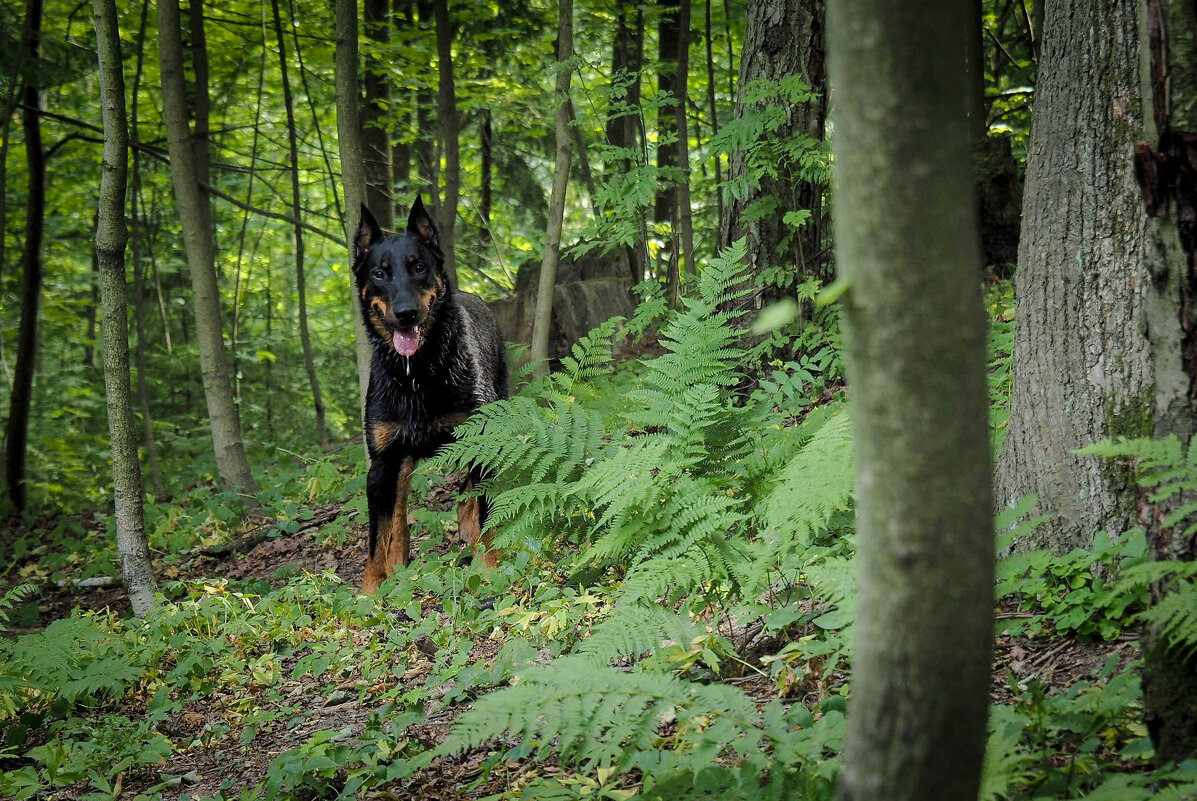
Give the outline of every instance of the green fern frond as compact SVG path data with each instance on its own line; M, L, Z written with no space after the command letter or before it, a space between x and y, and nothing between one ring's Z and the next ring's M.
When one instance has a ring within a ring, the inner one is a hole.
M0 596L0 630L7 629L11 626L10 613L15 606L25 601L37 592L37 586L28 583L14 586Z
M656 557L637 564L630 568L623 584L621 597L627 602L655 599L661 597L674 597L678 594L687 592L712 578L707 563L695 554L672 557Z
M850 418L845 410L829 417L814 433L798 453L780 472L777 484L765 502L762 516L770 539L807 541L815 534L824 529L834 512L848 507L854 486Z
M636 661L644 654L660 650L665 642L669 642L684 647L698 637L706 634L705 629L672 611L658 606L643 606L621 602L604 621L595 628L591 636L579 642L572 653L604 665L623 659Z
M1197 653L1197 585L1190 581L1177 586L1166 594L1156 603L1139 616L1142 621L1159 633L1170 649L1174 650L1186 659Z
M732 737L753 737L758 748L763 738L754 704L743 692L729 686L693 684L668 675L599 669L590 658L570 656L556 660L548 666L523 672L514 686L478 698L473 708L460 716L438 753L453 754L508 736L533 749L541 759L556 751L561 763L583 767L610 766L621 772L632 768L639 753L660 748L661 726L669 719L677 728L671 738L680 752L713 745L717 752L726 747L729 727Z

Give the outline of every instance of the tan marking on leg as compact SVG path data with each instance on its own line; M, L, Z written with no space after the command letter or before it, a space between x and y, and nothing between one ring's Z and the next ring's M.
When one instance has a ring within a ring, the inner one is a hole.
M477 497L468 497L459 503L458 508L459 532L466 546L471 549L475 558L480 560L485 567L492 568L497 566L497 551L492 550L490 546L493 530L482 532L481 505ZM473 487L473 482L467 480L464 491L469 492ZM478 548L481 541L482 549Z
M362 584L363 594L374 594L379 586L392 574L396 566L406 566L410 560L410 542L407 507L407 502L415 461L409 457L404 459L397 479L398 483L395 504L391 514L380 518L375 553L368 557Z
M398 424L390 421L379 421L370 425L370 438L374 448L375 452L380 452L390 445L398 433L399 428Z

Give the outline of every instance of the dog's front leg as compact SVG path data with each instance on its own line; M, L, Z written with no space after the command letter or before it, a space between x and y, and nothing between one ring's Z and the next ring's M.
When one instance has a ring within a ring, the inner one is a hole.
M485 495L466 497L458 504L459 533L466 545L470 548L474 558L478 558L488 568L497 567L497 552L490 547L492 531L484 529L488 512L488 500ZM473 468L462 491L469 493L484 477L479 468Z
M414 463L413 457L400 454L381 454L372 462L367 481L367 495L370 523L369 549L361 590L372 595L389 576L396 565L405 566L409 563L410 549L407 503Z

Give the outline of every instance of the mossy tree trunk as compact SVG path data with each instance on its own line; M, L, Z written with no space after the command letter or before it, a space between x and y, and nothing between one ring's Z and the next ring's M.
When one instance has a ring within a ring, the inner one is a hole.
M231 368L222 333L221 302L217 281L211 219L206 193L201 186L195 147L188 125L179 0L162 0L157 4L164 120L168 138L173 189L183 231L184 247L190 271L195 310L196 337L201 361L202 379L218 471L223 486L242 494L251 494L258 491L244 451L239 412L233 397Z
M830 9L828 50L836 102L834 136L838 261L851 287L845 297L846 359L855 436L859 570L859 604L844 766L837 789L840 800L975 801L985 744L992 632L993 548L985 348L986 319L980 292L979 245L974 208L965 59L971 19L967 4L944 0L913 4L900 0L838 0Z
M128 134L116 0L94 0L104 144L95 245L99 276L103 323L104 377L111 448L118 551L121 557L122 573L134 615L142 617L152 609L156 584L152 570L144 527L142 475L139 462L131 400L125 265L127 231L124 210L128 171Z

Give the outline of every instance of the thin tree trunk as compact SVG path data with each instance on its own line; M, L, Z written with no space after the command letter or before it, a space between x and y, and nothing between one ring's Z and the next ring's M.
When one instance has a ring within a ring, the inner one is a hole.
M480 201L479 212L482 223L481 235L483 244L491 239L491 230L490 226L492 199L493 145L492 134L492 122L490 109L482 109L479 126L480 138L481 168L480 173Z
M556 152L555 171L549 210L545 246L539 279L530 352L530 358L535 364L536 375L547 375L549 371L549 342L551 334L552 311L564 211L571 159L571 139L569 131L569 102L572 70L568 66L573 56L573 0L560 0L557 45L557 76L554 100L556 105L555 118Z
M711 0L706 0L705 9L705 33L707 80L707 94L713 139L718 136L719 130L718 114L715 85L716 80L713 53L712 8ZM717 149L712 148L714 163L717 211L717 220L722 221L725 215L724 206L724 194L722 174L722 158Z
M244 450L239 413L233 399L230 365L222 334L220 299L216 276L211 234L212 226L202 199L207 196L200 187L186 113L179 4L177 0L161 0L157 3L164 115L170 152L172 179L191 277L195 305L197 341L199 346L204 390L210 420L218 472L224 487L249 496L257 490Z
M855 435L859 571L859 595L844 764L836 790L840 800L976 801L985 746L992 635L993 549L985 348L986 321L980 290L980 254L973 195L965 56L971 31L969 7L954 0L935 0L915 5L903 0L839 0L831 5L830 48L836 96L835 163L839 262L851 288L845 298L846 357Z
M307 315L304 263L304 245L303 230L300 222L302 213L298 159L298 147L292 95L290 85L285 43L278 0L271 0L278 49L282 88L287 119L292 195L292 210L296 221L294 227L297 292L300 336L305 366L312 395L318 439L322 450L327 451L329 447L329 439L325 418L325 409L315 368Z
M396 194L392 215L399 215L401 207L409 201L399 189L406 190L410 177L413 150L411 125L416 93L409 89L400 96L396 87L392 87L393 100L391 113L392 163L392 187ZM414 3L410 0L392 0L392 26L395 31L406 31L414 27Z
M296 57L303 89L312 118L318 144L329 180L329 185L332 192L337 219L344 219L344 211L341 204L340 195L336 183L335 176L328 150L325 144L323 133L323 124L317 111L315 99L309 86L300 43L299 25L293 25L292 31Z
M438 82L437 109L444 151L445 167L444 197L440 209L438 232L445 258L445 269L452 287L456 288L459 283L456 266L455 229L460 184L459 129L451 48L453 33L450 22L447 0L434 0L433 9L435 18L438 56Z
M190 44L195 81L193 85L194 99L194 124L191 137L195 160L197 179L202 186L211 186L211 153L209 71L204 14L204 0L190 0L188 8ZM203 208L204 217L208 222L208 232L210 247L214 257L216 252L215 225L210 195L205 191L200 193L200 203Z
M3 108L3 117L0 121L0 231L6 231L8 215L7 198L7 170L7 160L9 148L11 124L23 85L22 74L27 53L28 39L22 34L18 47L10 80L11 90L5 100ZM0 278L2 278L6 260L6 237L0 236Z
M677 167L677 145L671 141L677 134L677 114L675 105L678 101L677 73L679 33L679 14L682 3L690 0L660 0L661 15L658 30L658 102L657 123L658 144L657 149L657 164L660 175L656 199L654 220L658 223L669 223L674 219L673 210L676 204L676 191L673 174ZM663 101L667 97L672 100Z
M4 442L5 478L9 498L16 512L24 511L27 503L26 468L28 429L32 401L32 389L37 349L39 305L43 271L42 243L44 232L45 187L46 179L40 127L41 94L33 76L28 73L20 92L23 106L22 118L28 175L28 189L22 265L20 316L15 369ZM29 59L39 59L42 16L42 0L27 0L22 49Z
M131 94L131 102L129 134L131 143L132 172L129 196L129 208L131 224L131 253L133 264L135 319L137 334L136 361L138 402L141 414L143 443L150 469L152 489L156 498L164 496L165 488L160 466L154 434L147 379L147 338L145 320L145 286L141 249L141 233L139 229L140 170L138 100L143 71L145 35L148 22L149 0L143 0L140 16L135 76Z
M677 162L681 175L676 190L677 217L680 224L681 248L679 256L684 258L686 274L696 275L696 266L694 262L693 225L690 188L689 135L687 118L691 0L681 0L679 8L677 55L677 67L675 77L675 85L677 93L676 115L677 145Z
M577 123L576 114L571 100L568 105L568 110L571 136L573 141L573 147L577 155L578 165L583 177L583 184L586 190L592 209L596 207L597 190L584 138L580 127Z
M259 61L259 70L250 158L247 180L245 204L238 239L233 300L230 345L233 369L234 395L235 401L240 405L242 400L239 358L240 330L244 256L245 242L256 175L260 135L260 127L267 49L265 8L262 7L262 45Z
M390 138L390 123L392 86L386 71L390 65L381 55L390 46L391 10L389 0L364 0L364 31L368 44L365 57L364 74L365 103L362 113L364 160L366 187L366 204L384 229L393 229L395 221L395 201L392 188L392 150Z
M158 227L157 223L158 217L156 201L153 210L154 223L150 222L150 214L146 211L144 195L139 181L135 190L139 193L139 201L147 228L147 243L156 302L161 324L163 339L168 354L173 354L173 345L160 274L158 268L154 245ZM184 342L186 337L184 331Z
M104 354L104 377L112 454L117 545L122 565L122 573L134 615L144 617L152 608L156 587L144 528L142 479L135 438L130 385L125 266L126 226L124 211L128 166L128 134L116 0L94 0L104 145L95 245L99 268L103 311Z
M363 166L363 148L361 139L360 98L357 75L358 53L357 0L335 0L335 68L337 119L342 179L346 204L344 224L347 253L352 260L352 240L360 218L360 210L365 201L365 178ZM372 351L361 320L360 307L356 297L350 291L350 298L355 330L359 388L359 396L364 414L364 401L368 385Z
M628 18L628 4L623 0L616 0L616 29L613 42L611 74L611 98L606 123L607 143L618 151L612 163L603 165L609 180L617 175L630 173L633 163L641 163L638 150L643 149L643 143L637 143L638 124L641 119L640 113L642 53L642 11L637 10L637 25L630 24ZM633 287L643 281L647 262L646 247L646 234L643 215L639 215L640 235L636 243L626 248L629 263L631 283Z
M91 261L91 270L89 291L90 295L86 318L87 322L83 345L83 355L82 364L86 367L94 368L96 364L95 353L97 334L98 311L100 303L99 274L100 270L98 253L93 250ZM93 213L93 230L98 224L98 215Z

